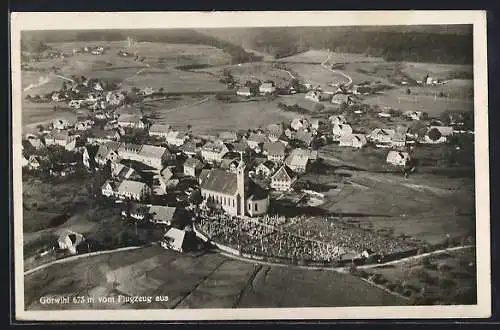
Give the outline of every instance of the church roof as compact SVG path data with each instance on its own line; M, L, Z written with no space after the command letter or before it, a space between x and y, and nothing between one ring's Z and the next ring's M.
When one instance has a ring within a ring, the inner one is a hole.
M214 191L229 195L235 195L237 192L237 176L236 174L217 169L209 170L205 170L207 169L201 171L200 178L200 187L207 190Z

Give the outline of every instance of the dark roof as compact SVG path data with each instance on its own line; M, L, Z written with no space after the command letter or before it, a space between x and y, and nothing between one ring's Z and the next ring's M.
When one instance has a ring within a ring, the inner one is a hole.
M274 155L283 155L284 157L285 150L285 146L284 144L280 142L276 142L272 143L271 142L267 142L263 144L263 149L269 153L267 154Z
M241 142L234 142L236 143L232 143L233 151L240 152L244 152L248 150L249 148L247 143Z
M295 135L295 139L299 140L307 144L308 145L312 143L313 137L311 133L302 130L298 130Z
M222 170L215 169L213 170L202 170L200 177L200 187L207 190L219 192L229 195L235 195L237 191L237 178L236 174L227 172Z

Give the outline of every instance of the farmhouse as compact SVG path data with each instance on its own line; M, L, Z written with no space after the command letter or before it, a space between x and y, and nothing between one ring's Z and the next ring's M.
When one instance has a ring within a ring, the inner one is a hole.
M298 148L293 150L290 154L285 160L285 164L292 170L297 173L304 173L308 164L310 155L309 151L304 149L303 149Z
M170 132L170 126L165 124L153 124L149 129L149 136L154 136L166 138L167 137L169 132Z
M112 197L115 195L117 187L117 183L114 181L110 180L106 180L102 187L101 188L101 194L106 197Z
M128 216L137 220L146 220L156 224L169 225L173 222L177 209L174 207L146 204L135 203L131 203L129 207L121 212L122 216Z
M75 109L79 109L84 100L71 100L68 105L70 107Z
M331 103L333 104L340 105L346 103L344 104L349 104L349 105L353 103L353 100L351 96L346 94L336 94L332 96L332 98Z
M284 165L280 167L280 168L271 178L271 188L272 188L279 191L285 191L289 190L297 179L297 177L288 166Z
M251 133L249 137L248 137L246 141L249 147L253 150L258 153L262 152L262 147L264 143L268 141L266 135L259 133Z
M263 153L268 156L267 157L268 160L276 162L281 162L284 160L285 156L285 146L283 143L279 142L267 142L263 144Z
M105 165L108 161L115 162L119 160L120 158L117 151L121 144L118 142L109 142L102 145L100 145L94 159L95 159L95 162L99 165Z
M361 148L367 144L367 140L365 135L363 134L350 134L352 135L348 135L341 137L340 138L339 142L340 140L339 146L343 146L357 148Z
M145 183L137 181L127 180L123 180L118 186L115 191L114 195L119 198L138 200L142 200L151 194L151 190Z
M387 156L386 161L389 165L390 164L397 166L406 166L410 158L409 154L406 152L397 151L393 150L390 150Z
M269 160L259 164L255 169L255 174L261 176L268 177L272 175L276 164Z
M77 246L86 239L81 234L67 230L66 230L61 234L59 235L58 239L58 243L59 249L67 250L72 254L76 254L77 252Z
M394 147L404 147L406 144L406 138L407 128L403 127L398 127L395 129L395 133L393 137L392 138L391 145Z
M187 141L187 142L180 146L180 150L185 154L189 156L193 156L197 154L198 153L198 149L197 145L195 141Z
M236 141L237 141L238 138L236 133L235 132L225 131L227 132L223 132L219 133L219 140L220 140L226 143L230 143Z
M236 92L238 96L248 97L252 96L252 93L250 88L248 87L243 87L239 89L238 88L237 92Z
M294 139L300 141L307 147L311 146L311 144L314 138L312 133L302 129L296 132L294 136Z
M223 156L229 152L229 151L226 145L221 141L217 141L213 142L210 141L201 147L201 155L204 160L210 163L220 163L222 159Z
M166 193L168 188L170 188L174 187L178 184L178 180L174 179L172 179L173 175L172 171L169 167L165 167L160 173L153 176L153 183L152 185L154 189L154 194L160 195Z
M61 146L70 151L74 149L76 146L76 139L74 136L70 136L68 132L66 131L53 131L45 137L45 142L46 146L50 146L55 145Z
M41 149L45 147L44 142L43 144L42 140L37 137L31 136L30 135L27 139L27 140L32 147L38 150L39 149Z
M268 82L261 84L259 87L259 93L263 95L270 94L274 93L276 90L276 88L273 83L269 82Z
M119 181L124 180L134 180L138 181L142 179L138 172L133 169L134 168L128 167L120 163L112 162L111 165L111 177L114 179Z
M118 155L123 159L137 161L150 166L157 169L161 169L165 161L172 159L172 155L170 153L166 148L157 146L149 145L140 145L124 143L118 149Z
M91 129L93 126L94 125L94 121L90 120L82 120L84 121L80 121L75 124L75 130L81 131L85 131Z
M332 125L339 124L343 124L347 123L345 116L341 115L333 115L328 118L329 120Z
M429 129L429 131L433 129L437 129L441 134L442 136L446 137L450 136L454 134L454 130L453 127L447 126L430 126Z
M278 124L271 124L267 126L267 135L270 141L273 142L277 142L283 133L283 129L282 125L277 123Z
M121 105L124 101L126 96L121 93L117 93L110 91L106 94L106 102L113 106L117 106Z
M172 227L165 233L163 241L161 243L162 247L166 249L169 249L180 252L183 252L183 248L185 237L185 231Z
M184 174L188 176L196 177L199 172L203 167L203 163L199 160L195 158L187 158L183 166Z
M189 137L186 133L179 131L174 130L170 130L165 137L166 141L169 145L178 146L182 146L189 138Z
M142 115L138 114L123 114L119 116L118 121L118 125L124 128L128 128L143 129L145 128L145 124L142 119Z
M93 144L100 144L108 142L117 141L121 140L120 139L120 134L115 130L114 130L92 129L87 139L88 143Z
M339 140L340 138L352 135L353 131L351 126L349 124L345 123L343 124L334 124L332 128L332 130L333 136L335 140Z
M22 164L24 168L25 167L26 167L31 170L36 170L40 168L41 164L41 158L33 155L31 155L27 160L23 156L23 160L25 160L24 164Z
M307 99L316 102L320 102L321 100L321 93L317 91L310 91L305 94L305 99Z
M52 125L53 129L58 130L64 130L71 127L72 125L72 123L67 120L63 119L58 119L54 121L53 120Z
M246 167L244 162L240 161L236 174L217 169L213 170L203 170L199 179L202 196L207 205L221 208L230 215L243 216L247 214L251 216L266 214L269 206L269 197L266 191L261 188L250 180L246 171Z
M290 126L293 130L297 131L301 130L306 129L309 127L309 122L304 118L294 118L291 122Z
M368 135L368 139L374 142L379 143L390 144L395 134L395 130L393 129L384 129L376 128Z
M421 111L406 111L404 114L404 116L410 119L415 120L421 120L423 116L423 112Z

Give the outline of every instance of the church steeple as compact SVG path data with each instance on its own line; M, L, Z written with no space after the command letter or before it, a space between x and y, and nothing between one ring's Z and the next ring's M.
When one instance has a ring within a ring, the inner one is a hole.
M245 172L246 166L241 155L240 160L236 171L237 175L237 185L238 197L240 200L240 204L238 205L241 205L238 215L243 216L245 215L246 205L245 189L246 179L246 174Z

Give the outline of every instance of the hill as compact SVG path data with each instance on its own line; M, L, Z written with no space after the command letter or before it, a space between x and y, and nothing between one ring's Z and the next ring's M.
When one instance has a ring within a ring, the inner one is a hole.
M233 43L237 43L242 46L271 54L278 58L286 57L312 49L329 49L335 52L346 53L360 53L370 56L381 57L388 61L405 61L456 64L472 64L472 25L456 25L426 26L389 26L325 27L291 27L236 29L206 29L197 31Z

